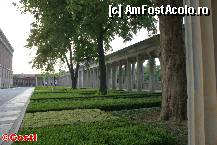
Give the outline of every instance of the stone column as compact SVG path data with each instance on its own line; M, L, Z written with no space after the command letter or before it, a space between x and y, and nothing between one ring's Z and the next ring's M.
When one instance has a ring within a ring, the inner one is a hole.
M84 88L84 68L82 68L81 73L81 88Z
M88 69L87 72L87 87L90 87L90 69Z
M135 87L135 62L133 62L132 65L132 89L136 88Z
M123 88L122 84L123 86L123 80L122 67L122 63L120 61L119 66L119 76L118 74L119 78L119 89L122 90Z
M93 68L93 88L96 88L96 68Z
M36 77L35 75L35 85L37 88L38 84L37 75Z
M99 67L97 67L96 72L96 79L97 83L96 88L99 88L99 83L100 85L99 78L99 74L100 76L99 71Z
M124 72L123 83L124 81L123 85L124 83L124 89L127 89L127 65L125 63L124 68Z
M188 137L188 145L217 145L217 58L217 14L216 16L217 10L216 8L217 2L216 0L206 0L208 1L200 0L185 0L185 4L193 7L197 9L199 5L200 6L207 7L211 10L211 15L206 17L205 16L199 17L191 17L189 16L185 18L186 26L185 30L186 34L186 66L187 70L188 102Z
M150 92L154 92L155 90L155 86L154 88L155 84L155 79L154 72L155 62L155 58L154 58L150 56L149 59L149 90Z
M107 85L107 89L110 89L110 79L111 71L110 64L107 64L106 67L106 76L107 74L106 78L107 80L106 81Z
M2 88L2 68L0 63L0 88Z
M112 78L111 76L112 80L112 89L116 89L116 65L114 63L112 66Z
M144 79L143 78L143 73L142 75L143 71L143 62L141 58L140 57L139 55L137 58L137 91L142 91L142 87L143 85L142 84Z
M94 68L92 68L91 71L91 88L94 88Z
M127 81L126 79L127 83L127 89L128 91L132 91L132 87L131 76L131 64L128 58L127 60Z

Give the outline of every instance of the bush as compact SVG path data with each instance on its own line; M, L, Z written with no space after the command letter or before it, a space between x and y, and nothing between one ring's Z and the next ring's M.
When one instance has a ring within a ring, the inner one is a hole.
M80 98L78 99L87 98L85 99L94 98L140 98L153 97L157 97L161 96L161 93L139 93L135 92L129 93L123 94L125 93L120 94L116 94L102 95L93 95L93 92L85 92L79 91L81 92L73 92L75 93L69 92L56 92L50 93L52 92L46 93L34 93L32 97L31 96L31 100L36 100L53 99L68 99L72 98L76 99Z
M107 99L100 99L80 100L74 100L68 101L70 100L64 101L58 100L54 102L55 101L33 101L28 105L27 112L35 112L54 111L66 110L77 109L99 109L109 111L116 110L129 109L142 108L155 107L159 107L161 104L161 99L159 98L150 98L146 99L142 98L132 99L128 98L124 99L123 98L115 99L109 98Z
M132 145L175 145L174 137L170 134L160 128L153 128L152 126L148 125L139 124L131 123L124 121L119 120L117 121L107 121L103 122L85 123L76 123L72 125L56 126L51 126L40 128L25 128L20 130L18 134L31 134L36 132L38 136L38 140L35 144L52 144L50 145L56 144L61 145L65 144L78 145ZM28 141L27 144L31 144ZM21 142L16 144L22 144Z

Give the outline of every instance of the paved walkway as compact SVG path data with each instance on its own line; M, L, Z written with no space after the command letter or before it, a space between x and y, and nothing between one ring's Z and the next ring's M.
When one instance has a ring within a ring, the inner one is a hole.
M18 131L25 113L26 108L29 102L29 99L34 90L34 88L14 88L10 89L5 89L1 90L0 88L0 145L3 144L10 144L5 142L4 143L2 142L1 135L6 133L8 134L15 133Z

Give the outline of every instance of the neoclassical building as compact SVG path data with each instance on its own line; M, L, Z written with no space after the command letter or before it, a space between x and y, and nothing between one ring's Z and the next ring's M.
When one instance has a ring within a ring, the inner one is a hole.
M186 57L188 88L188 126L189 132L188 145L217 145L217 0L185 0L185 4L192 7L196 9L201 6L209 8L210 12L210 16L186 16L185 19L186 27L185 25L186 51Z
M122 89L130 91L135 90L141 91L142 90L150 90L152 91L157 90L161 90L161 83L155 79L151 72L149 81L144 81L144 69L143 63L147 60L154 58L158 58L159 48L159 35L157 35L122 49L112 53L106 56L106 63L107 85L108 89L118 89L122 90ZM78 88L99 88L99 68L98 63L91 63L89 67L80 66L78 73L78 77L77 84ZM58 85L65 86L71 86L70 74L68 73L58 78Z
M12 74L13 74L12 67L12 63L13 53L14 51L11 45L4 34L2 30L0 28L0 88L8 88L12 86L13 85Z
M50 86L54 85L55 79L55 77L49 76L45 76L41 74L14 74L13 77L13 86L16 87L28 87L43 86L45 85Z

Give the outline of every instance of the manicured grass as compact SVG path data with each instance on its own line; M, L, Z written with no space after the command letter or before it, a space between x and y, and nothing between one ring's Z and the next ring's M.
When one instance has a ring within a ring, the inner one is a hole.
M45 112L27 113L25 116L24 120L25 120L22 125L22 128L29 128L44 127L52 125L64 125L82 122L94 122L99 121L114 120L120 118L115 116L114 116L110 113L102 111L98 109L76 109L74 110L53 111Z
M176 135L185 131L176 132L179 128L174 131L168 130L166 124L158 120L161 102L161 93L133 92L128 92L121 90L110 90L108 95L98 95L97 90L91 89L82 89L74 90L64 87L37 87L28 106L23 122L18 134L22 135L27 134L37 133L38 137L38 141L32 144L47 145L115 145L184 145L182 141L185 136ZM23 144L31 144L33 143L27 142ZM24 143L15 143L19 145Z
M158 93L134 93L118 94L101 95L86 95L74 92L72 93L66 92L68 93L62 93L58 92L60 93L34 93L32 97L31 96L31 100L37 100L54 99L83 99L88 98L86 99L93 98L139 98L154 97L158 97L162 95Z
M173 136L164 130L163 131L160 127L156 128L151 127L153 126L136 123L132 123L124 121L119 120L117 121L107 121L87 123L75 123L71 125L65 125L53 126L34 128L25 128L20 130L19 134L30 134L36 132L38 136L38 141L34 144L45 144L56 145L54 144L63 145L67 145L65 144L74 145L175 145L175 140ZM31 144L27 142L26 144ZM22 144L21 142L17 144Z
M64 101L60 100L56 101L44 101L46 102L40 101L34 101L30 103L27 109L27 112L31 112L31 113L35 112L54 111L66 110L77 109L99 109L108 111L115 110L130 109L141 108L158 107L161 105L161 101L160 98L150 98L146 99L142 98L130 99L129 98L123 99L124 98L116 99L112 99L108 98L110 99L100 99L80 100L70 100Z

